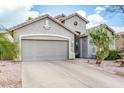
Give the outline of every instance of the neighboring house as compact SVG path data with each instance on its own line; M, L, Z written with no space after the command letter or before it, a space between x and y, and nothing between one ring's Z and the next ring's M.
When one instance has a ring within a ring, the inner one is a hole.
M83 34L86 33L86 25L89 21L80 15L76 13L75 13L68 16L67 16L63 14L53 17L47 14L45 15L40 16L36 18L25 22L21 24L14 27L10 28L10 30L15 32L14 39L19 42L20 47L21 51L20 58L19 60L24 61L32 61L51 60L64 60L73 59L76 57L74 56L81 58L90 58L90 50L89 37L86 35ZM95 53L95 50L93 50L93 53Z
M122 49L124 46L124 38L123 40L122 35L124 35L124 32L119 32L119 34L118 32L115 40L115 44L117 48L118 49Z

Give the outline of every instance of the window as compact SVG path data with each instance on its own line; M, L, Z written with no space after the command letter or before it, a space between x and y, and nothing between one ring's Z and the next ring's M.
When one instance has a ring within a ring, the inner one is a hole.
M77 26L78 24L77 20L76 22L75 20L74 25Z

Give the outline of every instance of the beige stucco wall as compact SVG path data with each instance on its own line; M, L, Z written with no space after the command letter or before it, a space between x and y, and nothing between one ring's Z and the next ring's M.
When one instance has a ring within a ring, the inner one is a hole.
M50 39L52 34L52 38L55 34L55 37L52 39L56 39L58 38L58 40L62 38L57 37L56 38L57 34L59 36L65 37L69 39L69 51L70 49L69 54L69 58L72 59L74 54L74 34L70 32L66 29L58 24L52 20L48 18L45 18L41 20L28 25L23 27L16 30L15 31L16 33L14 37L17 41L20 41L19 38L25 38L22 36L29 36L27 35L31 36L28 38L30 39L32 35L32 37L32 38L36 39L36 37L34 37L33 36L33 35L37 36L36 35L41 35L41 37L40 36L37 37L38 39L42 38L40 39L42 39L44 34L45 35L47 36L45 37L44 38ZM49 23L50 28L49 30L45 29L44 26L46 24L46 20L48 20L48 25ZM27 38L29 37L24 37Z
M77 16L74 16L70 18L64 21L66 22L64 24L68 27L74 31L78 31L82 33L81 34L85 33L86 29L86 22L82 20L82 19ZM79 22L78 23L78 25L76 27L74 24L75 21Z

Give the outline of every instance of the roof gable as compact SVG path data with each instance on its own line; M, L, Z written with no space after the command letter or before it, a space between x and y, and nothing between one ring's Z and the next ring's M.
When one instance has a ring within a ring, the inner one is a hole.
M49 18L50 19L64 28L72 33L77 35L77 33L71 30L67 27L65 26L60 22L58 20L47 14L40 16L31 20L24 22L16 26L9 28L9 30L12 30L10 31L15 30L16 30L28 25L41 20L45 18Z
M88 30L101 27L106 26L107 29L113 33L115 32L112 28L105 24L100 24L100 25L93 27L86 29Z
M89 23L89 21L88 20L77 13L73 13L75 14L72 14L64 18L62 21L67 20L75 16L77 16L87 23Z
M100 25L86 29L86 31L88 31L92 29L98 28L103 26L107 26L106 27L108 30L109 31L112 33L115 33L115 31L107 25L105 24L100 24ZM83 34L79 36L82 37L88 36L88 34L86 33Z

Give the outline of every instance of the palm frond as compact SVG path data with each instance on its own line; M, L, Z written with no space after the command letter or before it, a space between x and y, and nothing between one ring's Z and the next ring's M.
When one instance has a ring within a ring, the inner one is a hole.
M12 60L18 57L19 52L18 45L16 42L13 42L6 37L5 35L10 33L6 32L3 32L5 33L0 33L0 59L3 60Z

